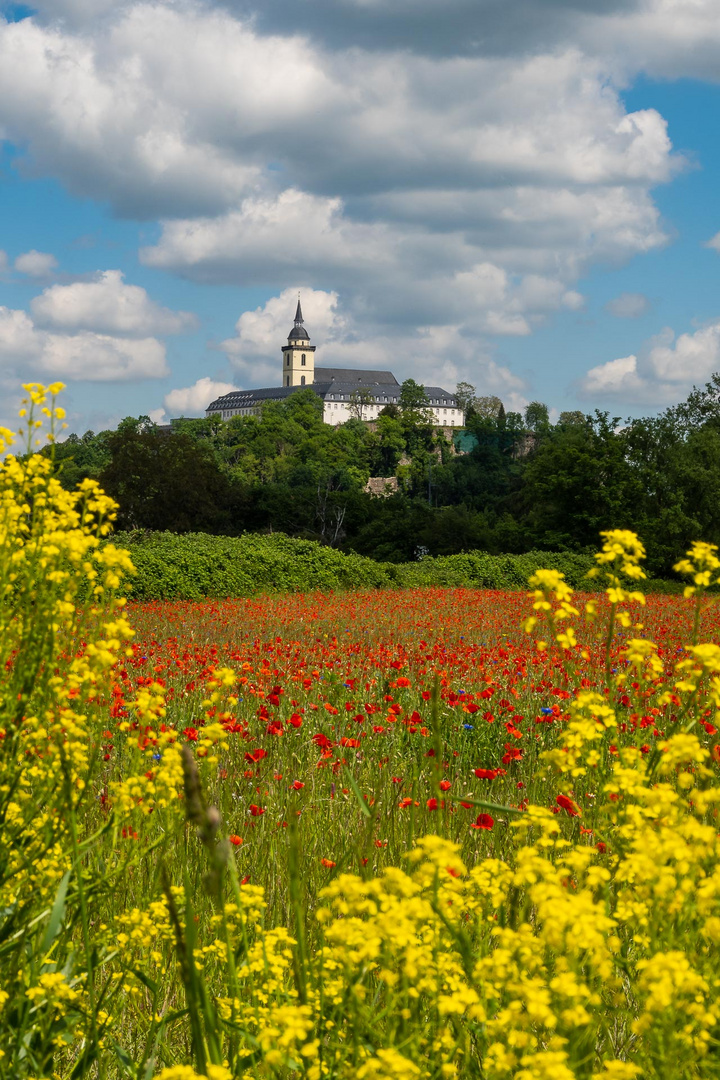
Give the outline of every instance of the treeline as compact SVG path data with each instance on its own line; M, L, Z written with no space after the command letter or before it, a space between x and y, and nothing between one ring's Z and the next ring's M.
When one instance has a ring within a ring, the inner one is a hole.
M703 388L658 416L624 421L607 413L563 413L553 425L543 404L534 402L522 414L505 412L498 398L478 398L466 383L457 388L467 410L466 432L452 436L434 430L419 387L408 379L399 408L388 406L374 424L355 418L336 428L323 423L321 403L311 390L300 391L284 402L266 402L260 417L178 421L170 430L157 427L146 417L126 419L115 431L72 436L54 449L60 477L69 488L85 476L97 477L121 505L119 528L232 535L280 532L394 564L476 550L497 554L541 550L586 553L596 549L600 529L620 526L638 531L647 545L650 573L663 578L694 538L720 543L720 374ZM363 490L370 477L398 477L398 493L375 498Z

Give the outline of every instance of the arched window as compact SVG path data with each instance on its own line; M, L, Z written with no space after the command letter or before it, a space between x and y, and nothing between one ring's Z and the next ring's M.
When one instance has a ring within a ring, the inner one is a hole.
M301 376L301 385L305 385L305 375Z
M306 355L304 354L302 354L301 359L301 366L305 366L306 364Z
M288 376L286 376L286 386L289 386L290 384L290 377Z
M286 357L286 366L290 366L290 354L288 353Z

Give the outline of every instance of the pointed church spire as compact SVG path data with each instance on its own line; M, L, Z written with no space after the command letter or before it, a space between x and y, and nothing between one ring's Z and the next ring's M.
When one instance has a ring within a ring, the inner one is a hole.
M303 324L303 316L299 292L296 312L294 320L294 325L288 337L288 341L297 340L309 340L309 335Z

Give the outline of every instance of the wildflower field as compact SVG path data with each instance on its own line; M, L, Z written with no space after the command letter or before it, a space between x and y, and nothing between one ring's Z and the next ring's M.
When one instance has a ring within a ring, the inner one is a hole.
M135 604L122 599L133 575L129 557L107 540L114 506L90 481L70 495L53 479L48 458L6 456L0 467L0 1076L44 1080L81 1077L181 1080L267 1077L352 1080L683 1078L720 1076L720 842L717 818L720 784L720 611L705 591L720 575L715 549L697 543L680 566L689 579L686 597L642 596L642 545L633 534L616 529L600 537L596 569L607 591L574 595L557 570L537 571L525 593L430 589L262 597L243 601ZM25 432L44 408L51 422L63 416L43 388L32 386Z

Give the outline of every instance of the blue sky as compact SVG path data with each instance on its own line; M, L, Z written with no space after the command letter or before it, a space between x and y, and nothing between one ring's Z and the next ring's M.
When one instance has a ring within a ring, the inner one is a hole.
M589 15L573 0L497 3L493 0L308 0L301 19L288 0L217 5L207 0L48 0L34 8L0 3L0 423L11 421L23 380L64 378L73 429L112 427L123 415L197 415L225 388L278 383L280 347L290 327L298 289L319 363L379 367L450 388L461 378L517 409L538 398L556 410L604 408L618 415L650 413L681 399L720 367L720 255L719 183L720 35L710 0L606 0Z

